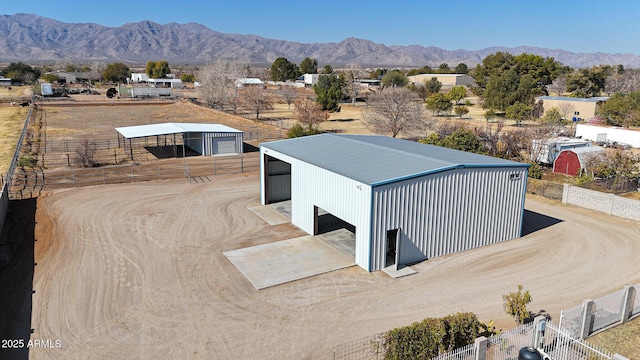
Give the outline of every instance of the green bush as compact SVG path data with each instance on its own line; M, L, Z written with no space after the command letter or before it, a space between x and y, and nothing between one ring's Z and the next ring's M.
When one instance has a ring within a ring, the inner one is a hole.
M307 127L305 127L299 124L294 124L287 132L287 138L293 138L312 135L319 134L320 132L318 129L310 125Z
M27 167L32 168L36 166L37 161L38 160L30 156L23 156L18 159L18 166L23 167Z
M405 327L394 329L384 334L385 354L384 360L418 359L429 359L438 355L469 344L473 343L482 328L475 314L471 313L458 313L442 318L428 318Z
M534 162L530 162L530 167L528 173L528 177L536 179L542 179L543 171L542 167L538 164Z

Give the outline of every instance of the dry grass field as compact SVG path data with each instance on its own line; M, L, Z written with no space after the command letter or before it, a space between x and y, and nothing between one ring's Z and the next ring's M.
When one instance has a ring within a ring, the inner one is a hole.
M627 323L601 333L589 338L588 341L605 349L611 352L621 354L630 359L640 359L640 336L640 318L637 318Z
M22 130L23 125L29 109L17 106L0 106L0 134L3 134L0 137L0 174L4 174L8 171L12 157Z

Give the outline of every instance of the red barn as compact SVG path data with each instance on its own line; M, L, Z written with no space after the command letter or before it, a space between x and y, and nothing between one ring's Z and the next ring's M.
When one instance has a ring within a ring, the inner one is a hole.
M604 149L598 146L586 147L562 150L553 163L553 173L560 173L572 176L578 176L584 168L586 169L588 160L593 157L603 153Z

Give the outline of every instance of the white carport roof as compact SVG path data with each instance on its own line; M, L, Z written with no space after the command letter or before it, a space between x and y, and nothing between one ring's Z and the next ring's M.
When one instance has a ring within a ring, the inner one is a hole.
M210 132L237 133L242 133L242 131L224 125L218 124L188 123L162 123L158 124L153 124L133 126L115 128L122 136L128 139L133 138L164 135L180 133L195 132L209 133Z

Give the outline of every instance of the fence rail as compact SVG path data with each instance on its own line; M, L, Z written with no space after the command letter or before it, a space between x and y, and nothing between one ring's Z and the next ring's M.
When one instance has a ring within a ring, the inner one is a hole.
M639 294L640 283L634 286L628 285L623 289L594 300L585 300L582 305L561 311L560 325L574 336L584 339L597 332L625 322L640 315L640 299Z
M127 165L92 168L76 168L53 171L26 171L20 170L13 179L11 190L13 198L23 199L39 196L42 191L48 190L98 185L139 182L143 181L185 178L197 181L217 175L241 173L259 170L259 153L255 152L247 154L223 156L200 156L187 159L170 159L166 161L143 164L136 163Z
M434 357L430 360L476 360L480 359L493 360L509 360L518 359L520 350L529 347L536 349L548 359L555 360L600 360L625 359L575 337L571 332L540 316L532 322L487 338L483 337L477 338L474 343ZM334 360L376 360L385 358L384 334L377 334L336 346L334 350Z

